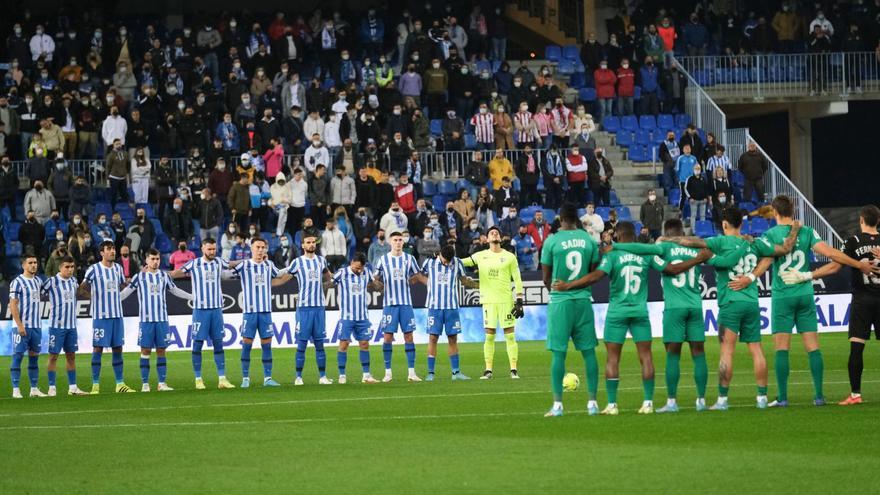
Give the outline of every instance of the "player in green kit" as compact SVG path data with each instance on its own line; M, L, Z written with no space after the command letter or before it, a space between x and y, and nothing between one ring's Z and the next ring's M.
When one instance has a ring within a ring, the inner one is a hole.
M733 207L722 212L722 226L724 235L707 239L674 237L660 239L689 247L707 247L714 253L722 256L710 263L717 267L716 282L718 292L719 315L718 320L721 349L719 364L719 396L712 410L727 410L729 388L733 372L733 357L737 340L747 343L752 359L757 385L756 405L759 409L767 408L767 366L761 345L760 326L760 311L757 286L754 282L763 272L756 270L759 254L754 245L741 237L742 213ZM796 224L782 246L773 246L774 255L785 255L792 247L800 225ZM746 277L749 283L743 290L735 290L728 285L732 281L736 281L741 277ZM722 261L723 255L740 249L743 254Z
M645 255L655 255L651 261L654 268L663 272L662 280L664 305L663 320L663 341L667 352L665 374L668 398L665 406L657 410L658 413L678 412L677 391L680 375L680 360L683 343L688 342L694 363L694 374L697 392L696 411L706 410L705 395L708 379L708 368L704 351L705 333L705 326L700 283L701 276L699 264L679 274L672 271L680 264L698 257L701 253L698 249L665 242L653 245L641 244L616 244L613 249ZM677 219L669 219L664 224L664 234L668 236L684 236L683 223ZM745 250L744 246L716 260L710 260L710 264L736 262Z
M788 285L781 279L784 273L794 272L805 281L811 279L810 250L837 263L855 268L867 274L872 274L872 264L859 262L825 243L813 229L807 226L800 227L794 247L790 253L780 256L773 255L773 247L784 242L790 232L794 214L794 205L790 197L780 194L771 203L777 224L754 243L763 259L759 262L758 269L763 268L762 273L773 263L771 327L774 341L775 355L774 362L778 388L777 399L770 403L768 407L786 407L788 403L789 354L792 333L795 326L802 337L804 348L807 353L814 386L814 405L819 406L825 405L823 390L824 363L818 340L818 323L814 292L812 283Z
M571 282L556 280L552 287L559 292L587 287L608 275L610 279L610 302L605 322L604 339L608 355L606 365L606 384L608 396L608 404L601 414L618 415L617 394L619 383L619 365L622 348L629 332L636 345L641 364L644 398L639 414L653 414L654 370L651 349L652 332L647 307L648 283L648 272L652 265L650 257L612 249L603 257L597 269L589 274ZM629 222L620 222L616 228L617 240L623 243L632 243L636 240L634 225ZM669 266L669 272L673 274L682 273L709 258L709 252L686 262Z
M599 246L587 232L577 226L577 208L571 204L564 204L560 211L560 230L546 240L540 252L544 286L550 291L550 301L547 308L547 336L546 347L552 353L551 382L554 404L545 417L559 416L563 414L562 392L567 350L571 339L584 358L589 396L587 408L589 415L599 414L597 399L598 379L598 364L594 348L598 345L595 329L590 287L561 292L552 290L552 280L569 281L583 277L594 270L599 261Z

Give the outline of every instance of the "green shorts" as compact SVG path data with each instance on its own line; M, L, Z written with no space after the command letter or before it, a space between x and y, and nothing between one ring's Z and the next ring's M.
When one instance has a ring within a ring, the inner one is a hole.
M563 352L568 349L568 340L572 340L577 350L587 350L595 348L598 342L596 335L592 305L588 299L572 299L558 302L551 302L547 308L547 333L546 348L551 351Z
M664 309L663 318L663 343L669 343L698 342L705 342L705 328L702 308L673 308L671 309Z
M798 333L813 332L818 332L818 321L815 300L813 296L800 296L796 297L775 298L771 300L772 311L771 328L773 334L780 333L792 333L794 327L796 327Z
M487 303L483 304L483 308L484 328L492 329L496 329L500 326L501 329L514 328L516 319L512 314L514 307L514 303L512 300L508 303Z
M642 342L652 340L652 334L650 320L647 314L640 316L610 316L606 317L604 334L604 341L609 343L624 344L628 332L632 335L633 342Z
M718 321L720 333L724 327L738 334L740 341L746 343L753 343L760 342L761 338L760 331L760 308L757 302L752 303L748 302L732 302L720 307Z

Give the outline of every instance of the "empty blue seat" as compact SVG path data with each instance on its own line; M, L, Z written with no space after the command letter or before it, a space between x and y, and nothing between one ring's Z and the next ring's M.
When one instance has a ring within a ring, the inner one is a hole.
M8 224L7 229L6 238L10 240L18 239L20 230L22 223L16 222L12 222Z
M459 179L456 184L456 197L457 199L459 195L459 191L462 189L468 189L470 186L466 179ZM475 198L469 198L472 200Z
M485 60L475 61L475 70L478 74L484 70L489 71L491 74L492 70L492 66L490 62Z
M434 207L435 210L440 210L445 209L445 206L448 201L450 197L441 194L437 194L431 198L431 203Z
M467 149L472 150L476 148L476 140L475 135L471 133L468 133L464 135L465 147Z
M579 97L581 101L591 102L596 101L596 89L588 87L583 87L578 91Z
M562 58L567 60L574 61L580 61L580 51L577 45L571 44L573 45L567 45L562 48Z
M681 193L680 189L676 188L673 188L669 193L669 204L676 205L678 205L680 201Z
M628 159L631 161L641 163L649 161L646 154L646 147L643 145L639 145L638 144L631 146L628 150Z
M569 86L576 89L580 89L586 85L586 74L583 72L576 72L571 75L569 81Z
M690 115L685 113L675 114L675 121L676 127L683 128L687 127L692 121Z
M611 204L611 206L618 206L621 204L618 195L614 189L613 188L610 192L609 197Z
M737 170L732 170L730 178L731 182L734 187L741 188L744 184L745 180L744 175L741 171Z
M616 134L616 141L617 145L628 148L634 144L634 132L626 130L622 130Z
M627 130L635 132L639 127L637 118L633 115L630 115L621 117L621 128Z
M544 221L549 224L553 222L555 220L556 216L556 211L551 209L543 209Z
M559 63L557 67L557 73L563 75L568 75L573 74L577 71L577 67L574 61L562 59Z
M450 180L444 180L439 182L438 192L443 195L452 196L456 195L457 191L454 182Z
M768 221L765 219L760 217L756 217L751 220L750 224L750 230L751 235L755 236L759 236L764 234L770 227Z
M657 128L665 132L676 128L673 116L669 114L659 114L657 120Z
M697 221L694 227L694 234L702 238L710 237L714 235L714 226L712 222L707 220L700 220L702 221Z
M642 115L639 119L639 127L644 130L651 130L655 129L657 125L655 119L653 115Z
M633 98L637 101L641 99L641 96L642 90L641 86L635 86L634 89L634 94Z
M324 91L328 91L333 87L335 86L335 82L332 78L328 77L323 81L322 88Z
M739 208L748 212L754 211L756 208L755 204L750 201L747 200L740 203Z
M10 241L6 243L5 254L8 257L20 257L22 254L22 243L17 241Z
M597 214L604 220L602 221L608 221L611 208L606 206L599 206L601 207L596 207L595 212Z
M607 131L613 133L617 133L620 129L620 121L619 117L613 116L607 116L603 118L602 127Z
M430 122L430 131L431 135L436 136L442 136L442 120L438 119L432 119Z
M434 196L437 192L437 186L436 182L432 181L426 181L428 180L422 182L422 191L425 196Z
M163 234L164 232L161 222L157 219L151 217L150 221L154 229L154 231L156 235Z
M628 221L632 220L631 212L629 208L625 206L619 206L614 208L617 212L619 220L624 221Z
M651 143L651 131L647 129L638 129L635 133L635 140L636 144L643 145L647 145Z
M545 56L544 58L551 62L555 62L558 63L562 58L562 48L557 45L547 45L545 49Z
M173 247L169 238L165 234L161 234L156 237L155 245L156 249L163 253L169 253L173 251Z

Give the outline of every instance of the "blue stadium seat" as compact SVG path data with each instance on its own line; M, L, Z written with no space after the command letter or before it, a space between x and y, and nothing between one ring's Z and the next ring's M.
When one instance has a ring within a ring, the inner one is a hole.
M675 114L675 123L676 127L680 128L684 128L688 126L692 122L691 117L685 113Z
M269 232L265 232L260 234L263 238L268 240L268 244L267 248L269 252L275 252L280 246L280 238L273 234Z
M16 222L10 222L7 227L7 231L5 237L9 240L14 240L19 238L19 233L22 223Z
M669 193L669 204L673 205L677 205L680 201L680 197L681 193L680 189L676 188L673 188Z
M614 208L617 212L619 220L624 221L628 221L632 220L631 212L629 208L625 206L619 206Z
M422 184L422 189L423 195L430 197L437 194L437 183L433 181L424 180Z
M547 208L543 209L544 218L545 222L549 224L553 222L555 220L556 216L556 211L552 209L545 209Z
M456 184L456 198L458 198L459 192L462 189L468 189L470 186L466 179L459 179ZM473 198L470 199L473 200Z
M574 61L562 59L558 64L557 69L557 73L561 75L568 75L573 74L577 71L577 67Z
M578 95L579 93L579 99L584 102L592 102L596 101L596 89L588 87L584 87L579 90Z
M430 122L430 131L431 135L436 136L442 136L442 119L432 119Z
M752 236L759 236L764 234L770 227L768 222L766 219L759 217L754 217L750 223L750 228L749 230Z
M471 133L468 133L464 135L465 148L469 150L472 150L476 148L476 140L475 135Z
M748 212L754 211L756 208L755 204L750 201L744 201L739 204L739 208Z
M633 115L630 115L621 117L621 128L627 130L635 132L639 127L637 118Z
M569 81L569 86L573 88L578 89L585 87L586 83L586 74L583 72L576 72L571 75Z
M547 45L545 49L545 57L549 62L553 62L558 63L562 58L562 48L557 45Z
M639 145L647 145L651 143L651 131L647 129L638 129L635 133L635 143Z
M453 181L449 180L444 180L439 183L438 192L443 195L450 196L454 196L457 194L457 190Z
M577 45L571 44L573 45L567 45L562 48L562 58L566 60L575 61L580 61L580 51Z
M150 221L154 229L155 235L164 234L164 230L163 230L161 222L157 219L155 218L151 218Z
M627 148L631 147L634 143L634 133L631 131L621 129L616 135L616 144L623 147Z
M741 171L737 170L733 170L730 177L732 186L736 188L742 188L745 182L744 175Z
M629 160L634 162L641 163L649 161L647 157L646 150L647 148L643 145L636 144L628 148L627 156Z
M10 241L6 243L5 252L6 257L21 257L23 250L22 243L17 241Z
M620 121L619 117L613 116L607 116L603 118L602 127L608 132L613 133L617 133L620 129Z
M437 194L431 198L431 203L435 210L440 210L444 209L447 202L449 201L450 197L441 194Z
M327 77L323 82L322 86L322 90L327 91L328 91L333 87L335 86L335 82L331 77Z
M489 71L491 74L492 70L492 66L490 62L484 60L480 60L475 62L475 70L478 74L484 70Z
M596 207L595 212L597 214L604 220L602 221L608 221L611 209L612 208L603 206L601 207Z
M618 206L621 204L618 195L614 189L613 188L610 192L609 197L611 204L611 206Z
M641 96L642 90L641 86L635 86L634 89L634 94L633 98L637 101L641 99Z
M163 253L168 253L172 252L174 248L169 238L165 234L161 234L156 236L155 245L156 249Z
M657 127L664 132L671 130L676 128L673 116L669 114L659 114L657 120Z
M642 115L639 119L639 125L640 129L647 130L654 130L657 126L655 119L653 115Z
M113 211L113 207L108 203L100 202L94 204L94 213L96 217L102 214L107 215L108 217L112 216Z
M712 222L707 220L700 220L702 221L697 221L694 227L694 234L699 237L703 238L710 237L714 235L714 226Z

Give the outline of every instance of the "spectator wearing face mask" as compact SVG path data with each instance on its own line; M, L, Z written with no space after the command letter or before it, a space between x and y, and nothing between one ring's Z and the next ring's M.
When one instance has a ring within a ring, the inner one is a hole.
M560 149L567 147L569 144L571 132L574 120L574 116L572 112L568 107L564 105L562 98L556 98L554 101L554 106L550 112L550 121L552 133L552 142Z
M415 249L418 256L419 264L422 265L429 259L436 257L440 250L440 241L436 234L435 230L429 226L426 226L423 230L420 237L417 239Z
M618 115L624 116L633 114L633 103L635 92L635 74L633 70L630 66L630 61L625 57L616 72L617 86L617 98Z
M312 145L306 149L303 158L303 162L306 168L310 173L314 173L318 165L323 165L327 168L331 163L330 153L324 145L320 134L315 133L311 135L311 139Z
M32 253L40 259L43 258L42 254L43 242L46 236L46 231L43 225L44 221L40 222L36 216L34 210L28 209L26 215L26 220L21 226L19 232L18 240L22 245L23 253Z
M545 155L542 165L542 171L544 178L544 183L546 199L546 207L553 209L558 208L562 203L566 175L565 160L554 144Z
M534 240L528 232L528 227L525 225L520 225L516 232L511 238L510 243L514 249L516 254L519 267L522 270L536 270L536 255L538 248L535 244Z
M12 169L10 158L5 156L0 159L0 207L6 207L10 213L10 220L16 222L16 216L15 212L17 203L16 196L19 186L19 177L15 170Z
M538 157L534 152L531 145L527 144L522 152L517 159L516 174L520 181L520 208L535 204L541 203L541 197L538 191L538 184L541 174Z
M138 148L131 158L130 173L132 187L134 194L134 202L138 204L143 204L148 203L151 174L151 163L145 158L143 148Z
M376 237L376 241L371 243L367 252L368 262L374 266L377 261L391 250L390 245L386 240L386 232L380 228L377 232Z
M163 228L166 234L173 243L180 242L188 242L193 236L193 231L192 216L189 210L183 207L183 202L180 198L176 198L173 203L172 208L168 209L163 220Z
M711 212L712 212L713 223L716 229L720 231L722 228L722 221L724 210L730 208L734 208L734 199L732 195L721 190L713 200Z
M617 82L617 77L613 71L609 69L607 59L600 62L599 68L594 71L594 78L599 106L600 110L596 118L600 124L606 116L612 116L613 104L615 97L615 86Z
M545 221L543 211L539 210L535 212L535 216L532 221L527 225L527 232L531 237L539 254L542 248L544 243L551 233L551 226Z
M685 189L690 207L691 216L690 221L691 226L694 226L697 220L705 220L707 200L709 196L709 188L707 183L702 174L702 167L698 164L693 167L693 175L688 178L686 184Z
M397 201L392 202L388 211L382 217L379 224L379 230L386 233L390 233L407 230L409 220L406 214L402 209Z
M658 200L655 190L652 189L648 191L647 200L641 205L639 217L643 225L648 228L649 234L656 239L662 235L662 226L665 217L664 206L662 202Z
M200 238L203 239L209 238L216 239L220 236L220 230L221 222L225 222L225 217L222 205L213 192L211 188L205 188L201 190L200 200L197 204L197 210L200 227Z
M84 178L80 176L76 178L74 183L70 190L69 218L73 218L77 215L89 217L91 213L91 190Z
M610 206L610 197L611 185L610 181L614 174L613 168L609 160L604 155L604 151L601 147L595 150L595 156L588 161L588 182L595 201L602 206Z
M61 259L68 256L68 248L67 244L64 240L64 235L59 231L60 236L57 235L52 241L53 248L46 262L44 270L46 277L53 277L60 272Z
M568 200L578 204L582 203L584 199L586 188L587 175L589 169L588 164L583 155L580 154L579 146L573 145L565 161L565 165L567 173L567 180L569 185Z
M68 168L65 159L56 159L52 172L50 174L47 182L49 191L51 191L55 198L58 211L62 217L67 218L70 199L70 194L73 183L73 176Z
M43 181L35 181L34 186L25 196L24 201L24 210L33 212L36 220L40 225L44 224L49 219L52 212L57 209L55 198L52 192L44 188Z
M474 129L477 149L484 150L488 150L495 149L495 118L493 114L489 112L488 103L480 102L478 113L472 117L470 122Z
M711 174L711 178L709 181L710 203L714 208L719 196L723 193L728 198L732 198L732 190L731 185L728 179L727 172L724 168L716 167Z
M338 167L335 172L335 176L330 180L331 204L331 209L335 210L339 206L343 206L348 211L352 210L356 200L356 186L354 180L349 176L344 174L344 169Z
M696 157L691 154L691 145L685 144L682 148L682 155L680 155L676 161L676 171L681 193L679 204L679 209L682 211L687 200L687 194L685 188L686 183L689 177L693 175L694 166L698 163Z
M497 210L496 212L501 219L499 223L501 230L505 237L510 238L516 231L521 221L518 216L517 205L518 203L516 194L510 186L508 181L504 180L499 190L495 192L495 202Z

